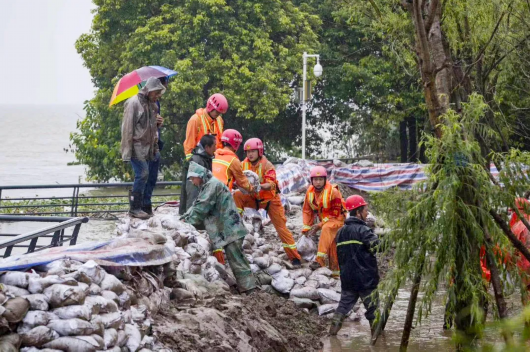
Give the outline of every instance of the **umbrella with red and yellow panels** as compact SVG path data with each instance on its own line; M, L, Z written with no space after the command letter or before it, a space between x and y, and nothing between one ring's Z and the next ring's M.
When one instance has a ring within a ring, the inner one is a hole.
M147 79L151 77L159 78L175 76L177 72L167 68L159 66L144 66L129 73L122 77L116 85L113 92L109 105L111 106L129 98L137 94Z

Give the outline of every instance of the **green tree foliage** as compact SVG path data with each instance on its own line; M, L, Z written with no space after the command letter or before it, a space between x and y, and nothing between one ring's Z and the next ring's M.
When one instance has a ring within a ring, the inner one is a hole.
M163 137L166 143L163 158L170 165L179 162L183 155L181 144L185 138L184 134L187 121L197 108L203 107L210 93L221 92L229 98L230 109L225 118L227 128L240 128L245 138L257 135L267 140L267 136L279 145L289 147L296 136L292 121L286 112L292 92L291 84L301 72L301 53L318 49L316 30L321 23L318 17L301 10L289 1L232 1L216 0L168 1L124 1L94 0L97 6L91 33L80 36L76 45L92 75L94 84L98 89L95 97L86 104L87 117L78 123L79 132L72 134L78 160L88 166L88 177L104 181L111 178L130 179L130 173L119 159L120 124L123 105L107 108L113 88L121 76L141 66L155 64L171 68L179 72L170 82L168 90L162 99L162 115L166 118ZM278 139L273 137L282 118L291 125Z

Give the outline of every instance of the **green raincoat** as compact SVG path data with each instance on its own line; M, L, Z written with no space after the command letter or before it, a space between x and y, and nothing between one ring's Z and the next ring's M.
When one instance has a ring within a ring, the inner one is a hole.
M242 240L246 236L247 231L238 212L230 191L222 182L213 177L211 172L205 168L194 162L191 162L188 171L187 177L200 177L203 181L199 194L192 206L181 217L182 220L193 225L204 223L206 231L214 248L224 248L227 259L241 292L247 291L256 287L256 283L248 262L241 249Z

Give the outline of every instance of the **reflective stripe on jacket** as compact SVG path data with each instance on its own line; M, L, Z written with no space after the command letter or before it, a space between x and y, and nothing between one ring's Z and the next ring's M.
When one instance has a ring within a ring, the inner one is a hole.
M253 194L253 198L261 201L262 202L267 202L275 197L279 188L276 178L275 169L272 163L268 161L266 157L262 156L257 164L253 165L247 158L242 162L243 170L250 170L254 172L259 176L259 180L260 184L267 182L272 183L273 185L271 190L260 190L257 196Z
M216 136L217 144L216 142L217 148L222 148L221 137L224 130L224 122L221 116L217 117L216 119L212 119L207 112L205 108L198 109L188 122L186 132L186 139L183 144L185 155L187 160L191 159L192 151L205 134L211 134Z

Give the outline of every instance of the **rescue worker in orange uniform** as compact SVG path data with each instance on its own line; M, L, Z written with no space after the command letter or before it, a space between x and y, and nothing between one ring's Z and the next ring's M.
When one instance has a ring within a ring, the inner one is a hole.
M212 163L212 172L213 176L224 184L232 191L234 182L235 181L238 187L245 190L249 193L253 191L253 188L246 177L243 173L242 165L236 154L237 151L243 140L241 135L237 130L229 129L224 131L221 138L222 148L216 150L214 159ZM213 254L221 264L225 264L225 262L222 248L218 248L213 251Z
M198 109L188 122L186 133L186 139L183 144L186 161L191 158L193 149L195 148L204 134L210 134L216 136L217 142L217 148L222 148L221 136L224 130L224 121L221 115L227 112L229 106L226 98L222 94L216 93L209 98L207 102L206 108Z
M521 297L524 305L529 305L530 281L530 263L522 254L517 251L517 264L521 277L521 281L526 288L527 292L521 292ZM517 218L517 222L511 227L511 230L518 240L522 242L526 247L530 249L530 233L521 219ZM527 212L530 212L530 201L524 198L517 198L515 204L519 208L521 215L523 215L527 221L530 221L530 217Z
M279 194L279 187L276 178L276 172L273 165L264 155L264 151L263 142L257 138L250 138L244 145L244 150L246 154L246 159L242 162L243 170L250 170L256 173L259 177L261 190L257 193L245 194L239 190L234 193L234 199L239 212L242 216L245 207L259 209L265 209L283 244L283 247L293 266L298 267L301 265L301 257L298 252L296 246L292 233L287 229L285 213Z
M327 179L327 173L325 168L321 166L312 167L310 174L311 178L311 184L307 191L303 207L303 224L302 233L307 236L311 236L321 229L321 233L316 260L310 267L314 269L326 266L326 260L329 260L329 267L335 277L340 275L335 238L338 231L344 224L345 218L345 208L343 198L337 186L331 184Z

